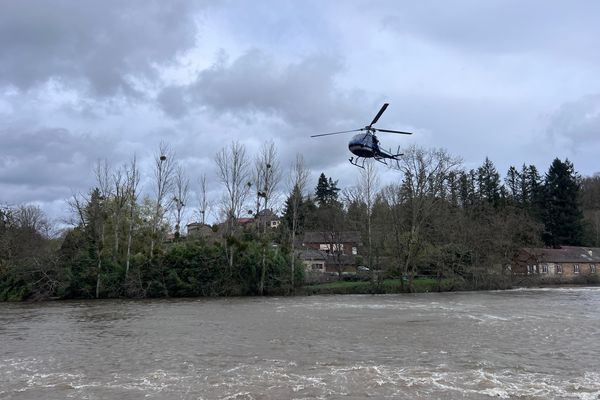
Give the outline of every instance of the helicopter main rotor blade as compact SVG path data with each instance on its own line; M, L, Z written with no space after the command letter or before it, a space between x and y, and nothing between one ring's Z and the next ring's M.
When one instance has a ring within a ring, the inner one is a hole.
M412 132L406 132L402 131L390 130L385 129L371 128L374 129L376 131L391 133L401 134L412 135Z
M357 129L345 131L335 132L322 134L312 135L309 137L319 137L333 135L341 134L346 133L361 131L365 130L365 128L359 128L361 129Z
M383 105L373 120L369 126L369 127L376 123L379 119L388 106L389 105L388 103L384 103Z

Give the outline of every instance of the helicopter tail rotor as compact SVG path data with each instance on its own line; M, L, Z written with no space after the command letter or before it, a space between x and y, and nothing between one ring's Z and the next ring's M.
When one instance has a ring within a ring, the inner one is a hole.
M401 150L399 145L395 154L393 154L393 158L397 160L397 157L400 157L404 155L404 153L401 153Z

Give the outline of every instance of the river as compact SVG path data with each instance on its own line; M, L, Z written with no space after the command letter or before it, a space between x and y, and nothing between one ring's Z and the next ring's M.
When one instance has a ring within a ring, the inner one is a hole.
M384 295L360 295L266 298L185 299L136 301L124 300L75 301L0 304L0 399L262 399L479 399L502 398L541 399L600 399L600 288L574 288L530 289L504 291Z

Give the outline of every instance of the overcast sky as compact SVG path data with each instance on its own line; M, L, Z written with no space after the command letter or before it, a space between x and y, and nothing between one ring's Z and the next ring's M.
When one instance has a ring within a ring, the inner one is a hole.
M584 177L600 171L600 1L459 0L455 1L206 1L118 0L84 1L46 0L16 1L0 0L0 204L38 203L54 218L66 213L65 201L72 193L88 191L94 183L93 164L104 157L116 167L136 155L144 169L144 183L151 178L150 162L161 140L170 143L190 176L193 187L199 175L205 171L215 193L214 155L223 145L238 139L252 153L268 138L276 142L282 165L288 167L296 152L301 152L313 172L312 187L321 171L339 181L341 187L354 184L358 171L348 163L347 136L310 139L311 134L358 128L368 124L384 102L391 104L377 125L382 128L414 131L414 136L379 135L384 147L411 146L440 147L463 159L465 168L476 168L489 156L503 176L510 165L534 164L544 173L555 157L570 159ZM396 179L393 173L380 168L385 180Z

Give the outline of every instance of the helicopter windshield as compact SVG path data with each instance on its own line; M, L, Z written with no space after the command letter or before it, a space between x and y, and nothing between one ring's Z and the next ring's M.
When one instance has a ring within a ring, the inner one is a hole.
M369 134L359 133L361 134L354 135L350 141L349 144L351 146L359 145L360 146L368 148L373 148L374 146L373 136Z
M379 153L379 149L376 138L371 134L360 133L352 137L349 143L349 150L354 154L359 157L366 157L364 158L373 157Z

